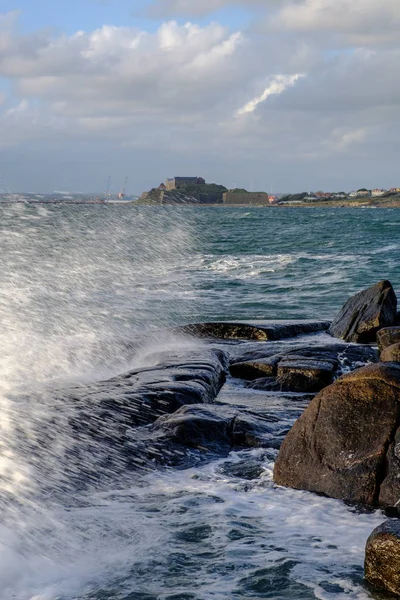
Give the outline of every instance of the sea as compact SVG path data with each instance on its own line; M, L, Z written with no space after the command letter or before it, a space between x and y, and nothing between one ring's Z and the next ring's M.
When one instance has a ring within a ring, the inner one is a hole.
M98 489L84 490L66 486L62 493L50 494L40 478L66 469L67 454L48 452L37 470L37 458L16 440L33 436L39 422L56 423L59 411L53 401L55 390L105 381L140 365L154 352L199 347L206 342L173 335L176 326L203 321L332 319L349 296L385 278L400 292L400 213L399 209L348 208L275 208L90 205L51 205L27 203L0 204L0 600L229 600L234 599L313 600L360 600L385 598L369 588L363 578L364 546L370 532L387 518L381 510L366 510L306 492L280 488L271 481L276 449L249 449L186 468L167 468L129 474L110 485L110 478ZM221 393L243 396L247 390L230 380ZM243 464L258 465L253 475L238 467ZM58 430L56 443L63 444L68 433ZM294 403L289 425L300 415ZM271 394L262 401L275 406Z

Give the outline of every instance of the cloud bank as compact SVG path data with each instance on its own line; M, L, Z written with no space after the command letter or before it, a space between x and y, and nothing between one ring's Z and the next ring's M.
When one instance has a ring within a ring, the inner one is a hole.
M32 157L36 175L25 173L26 185L39 185L49 174L41 172L37 149L42 160L59 158L59 172L72 158L109 164L120 172L129 169L129 162L152 161L149 170L139 168L138 190L147 186L157 169L157 180L169 174L166 170L188 168L228 184L242 172L244 183L257 172L260 189L276 178L279 190L367 184L389 185L398 149L400 105L400 3L391 0L329 0L253 0L245 3L221 0L158 0L149 9L164 19L153 32L131 27L118 27L108 24L94 31L77 31L72 35L43 32L23 33L18 26L19 11L0 15L0 169L7 168L16 187L16 157ZM239 5L254 9L254 19L248 28L238 31L218 21L197 22L198 17ZM78 185L93 189L96 169L79 170ZM176 20L183 14L189 21Z

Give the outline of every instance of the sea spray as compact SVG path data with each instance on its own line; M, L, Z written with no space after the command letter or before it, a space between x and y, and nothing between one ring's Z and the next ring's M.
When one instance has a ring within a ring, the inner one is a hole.
M227 458L189 469L127 474L105 488L75 491L67 472L73 462L64 459L71 437L62 417L68 417L69 404L62 395L75 386L91 386L130 369L156 365L161 352L191 351L191 341L169 338L168 327L198 320L243 319L330 318L349 295L379 279L383 272L399 289L400 273L395 248L400 246L399 232L392 230L390 249L379 237L394 220L394 211L283 210L210 208L12 205L1 206L0 242L2 269L0 302L2 347L0 365L2 379L1 448L5 460L0 493L0 600L224 600L231 598L358 600L372 597L362 583L363 546L371 530L385 518L380 512L360 513L338 501L275 487L270 478L276 447L233 453ZM219 400L268 410L268 423L280 433L287 430L306 404L297 398L288 399L285 406L277 395L252 392L230 381ZM48 424L53 451L46 451L47 436L38 435ZM82 459L82 468L91 462L92 454ZM38 441L39 453L27 451Z
M190 224L175 211L111 210L107 207L50 207L19 204L2 207L3 217L0 233L2 272L0 287L0 346L2 350L0 365L0 505L2 528L0 535L0 598L26 598L30 587L46 585L47 578L54 582L66 579L70 588L68 564L75 564L73 578L77 578L76 557L88 543L90 557L82 566L82 578L87 580L91 559L96 573L110 570L110 563L102 566L94 548L103 541L105 528L113 529L111 521L101 517L99 524L79 508L82 501L68 479L68 455L72 450L76 433L68 424L71 409L60 391L63 387L106 379L144 362L147 355L180 344L167 328L181 322L173 302L181 291L181 282L176 275L176 264L183 264L192 241ZM114 531L107 546L121 543ZM129 545L135 543L137 524L132 529ZM90 446L91 452L101 451L101 443ZM58 597L58 583L48 598ZM92 456L83 457L82 469ZM71 514L75 509L80 516L71 520ZM144 548L142 531L140 545Z

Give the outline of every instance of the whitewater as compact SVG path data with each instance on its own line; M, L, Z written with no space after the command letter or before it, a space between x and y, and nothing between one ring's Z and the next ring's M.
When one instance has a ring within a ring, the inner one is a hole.
M397 209L245 208L207 207L69 206L64 205L0 204L0 320L0 600L168 600L277 599L364 600L378 597L363 581L364 545L371 531L387 518L380 510L368 511L305 492L279 488L271 481L277 446L245 450L186 468L160 468L139 472L117 473L111 464L98 474L101 485L80 488L69 475L70 429L62 427L66 407L56 399L55 391L95 385L133 369L143 369L154 364L156 354L204 352L205 342L176 333L177 326L201 321L240 320L331 319L348 296L386 277L400 290L400 221ZM268 410L280 436L307 406L307 399L295 394L283 404L276 394L246 390L239 381L228 379L217 400L258 403ZM102 449L101 440L79 459L83 470ZM41 451L32 453L32 440Z

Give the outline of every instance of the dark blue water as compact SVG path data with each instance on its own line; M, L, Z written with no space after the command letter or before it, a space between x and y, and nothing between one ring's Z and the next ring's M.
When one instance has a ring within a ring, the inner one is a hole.
M12 442L12 430L22 419L29 433L29 421L55 416L51 388L100 380L127 370L134 360L146 365L146 354L132 356L132 346L148 332L148 352L165 348L165 338L153 333L178 324L213 319L331 319L349 295L385 277L400 291L400 213L397 209L199 208L112 206L0 205L0 258L1 262L0 457L0 596L1 600L206 600L240 598L355 600L375 597L364 587L362 570L364 542L373 528L384 519L380 512L360 514L340 502L273 486L271 475L275 453L258 450L230 454L229 458L187 470L152 473L123 486L82 497L65 495L64 500L40 496L31 457L23 454ZM283 428L290 425L306 405L299 400L281 417L278 400L255 392L247 401L268 404ZM48 398L32 415L24 412L23 398L29 390ZM248 481L236 466L251 461L256 464L260 475ZM225 399L244 399L247 392L230 383L223 391ZM49 457L49 470L62 467ZM182 342L168 339L172 349Z

